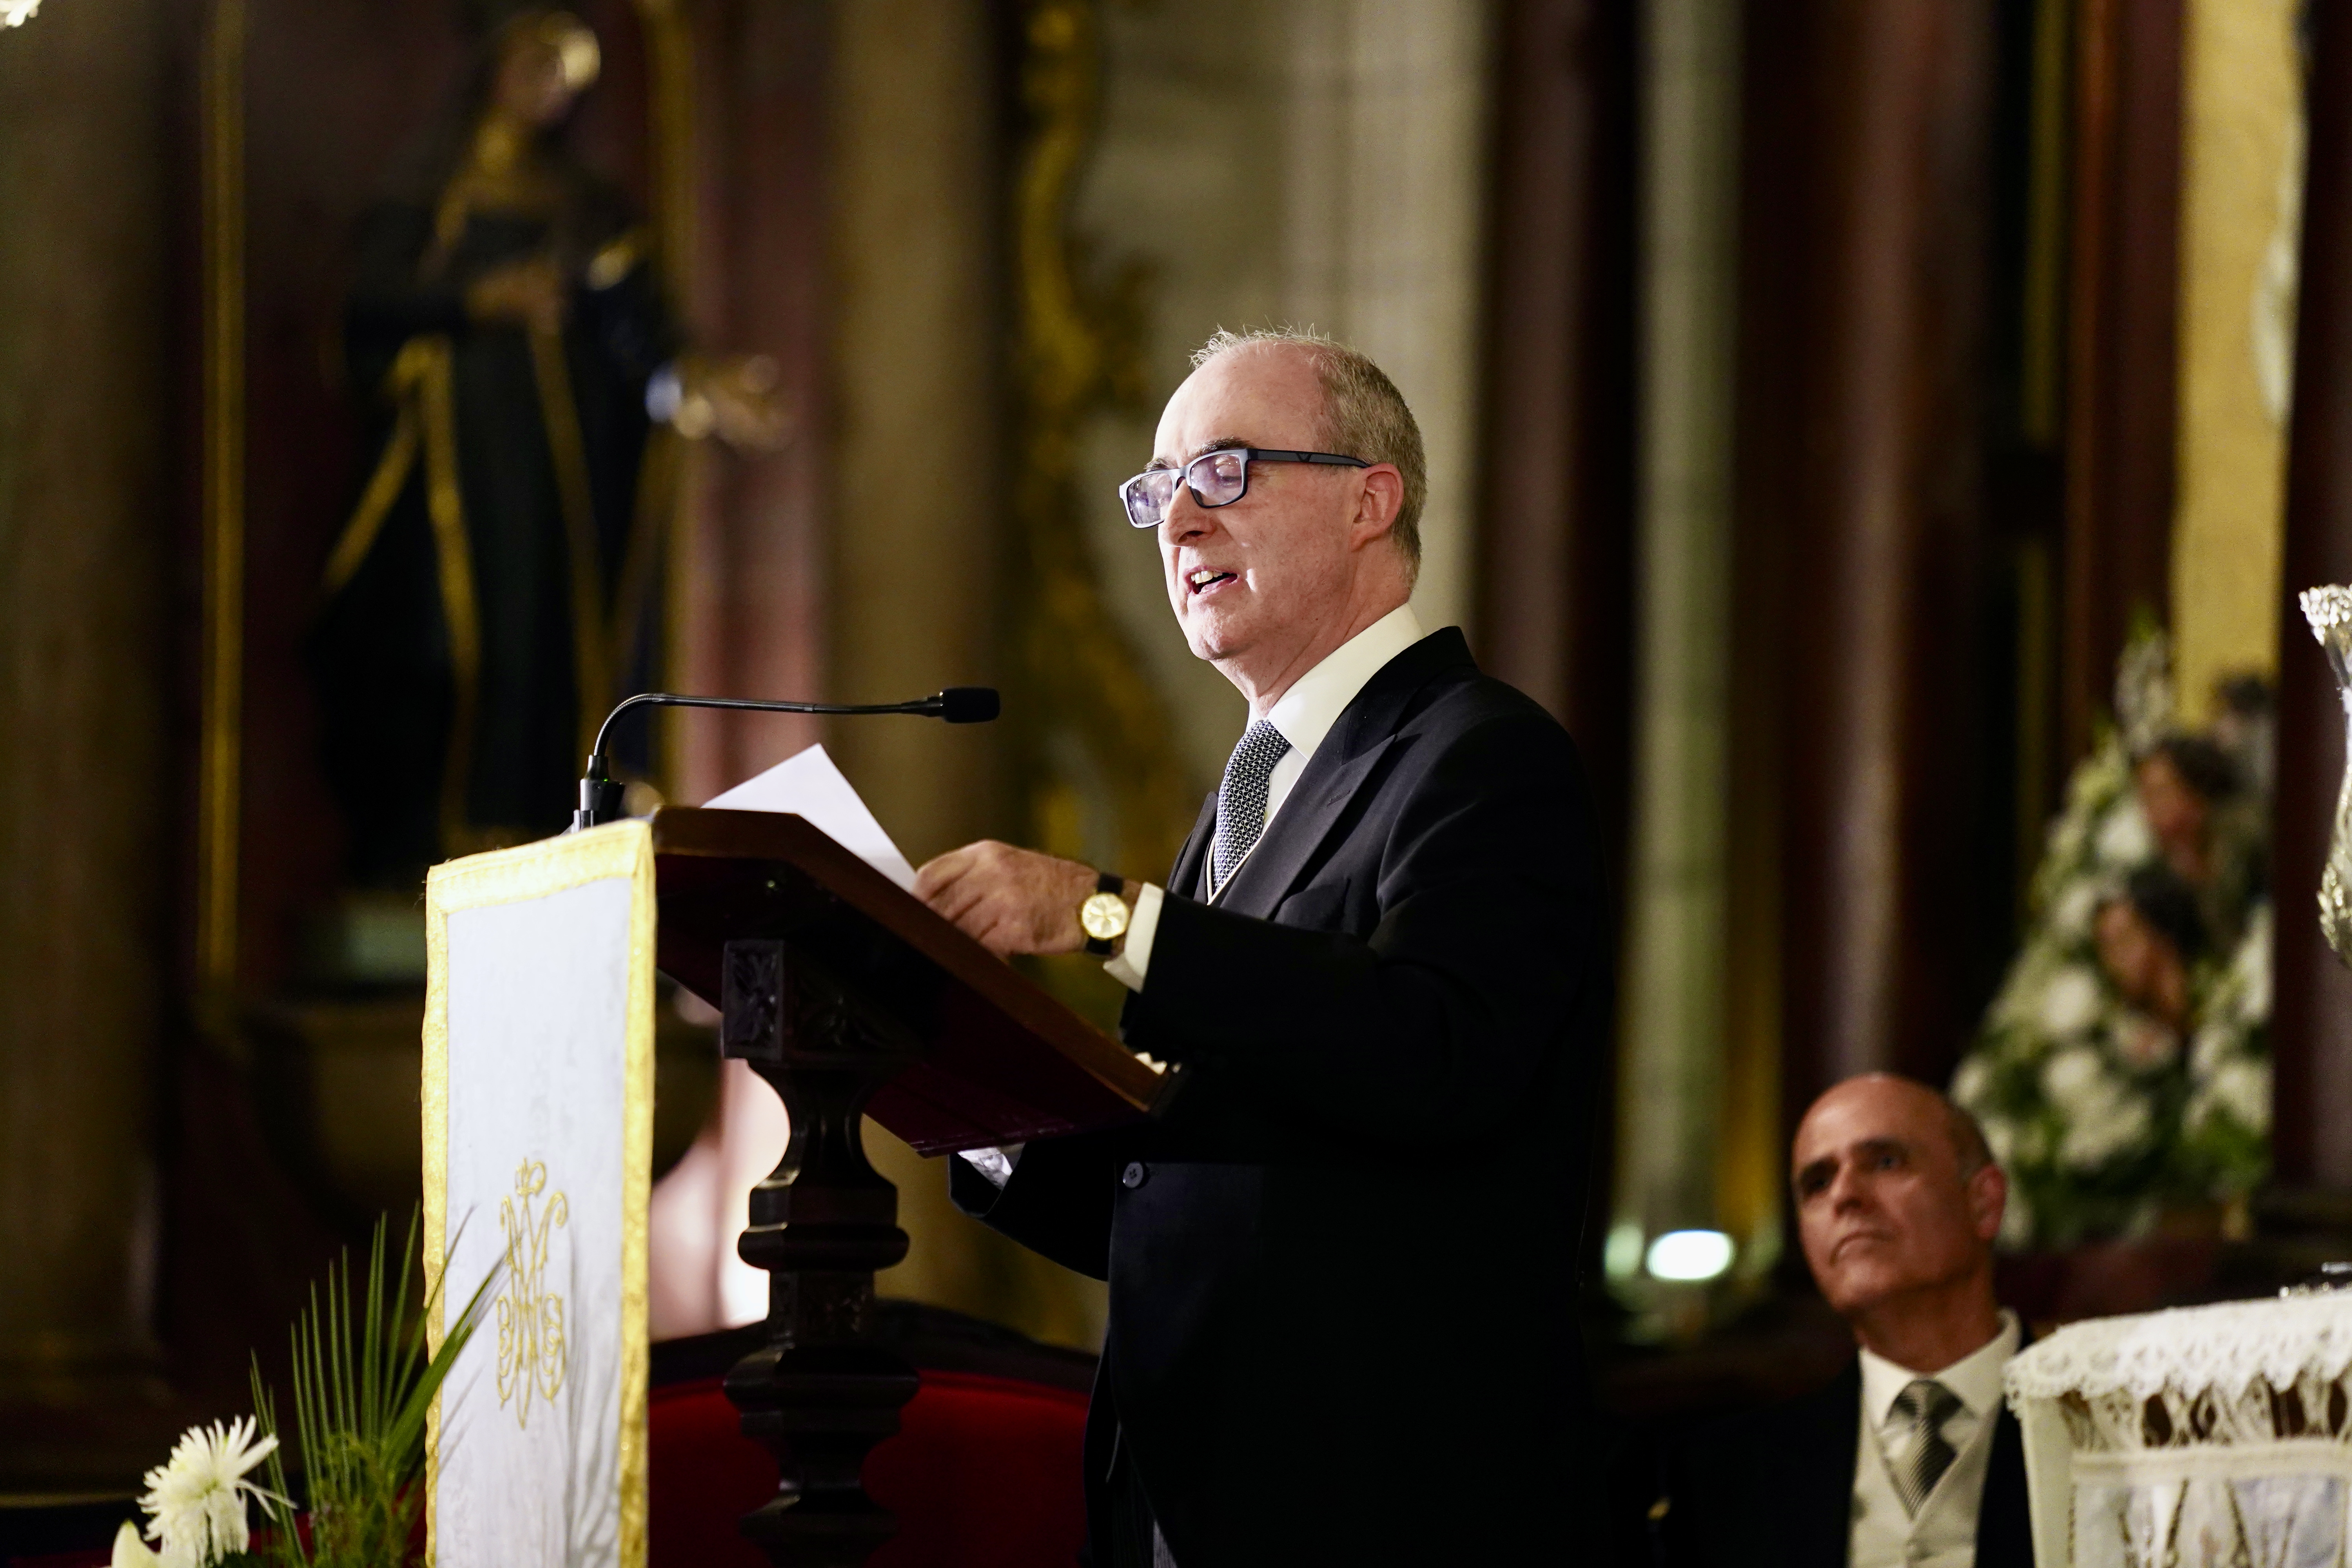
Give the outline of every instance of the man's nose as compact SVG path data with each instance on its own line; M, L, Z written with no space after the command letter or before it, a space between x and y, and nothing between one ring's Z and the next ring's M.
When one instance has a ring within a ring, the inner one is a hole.
M1199 505L1187 484L1180 482L1164 510L1160 531L1163 544L1171 546L1210 532L1214 526L1212 511Z

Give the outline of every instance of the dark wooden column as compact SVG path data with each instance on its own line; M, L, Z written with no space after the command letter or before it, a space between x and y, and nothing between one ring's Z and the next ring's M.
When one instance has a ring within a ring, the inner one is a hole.
M2174 491L2182 17L2179 0L2078 0L2074 42L2074 146L2064 418L2065 507L2060 672L2060 767L2069 767L2090 752L2094 720L2110 702L2114 673L2135 608L2168 616Z
M2273 1032L2276 1177L2280 1186L2352 1193L2352 980L2318 933L2315 899L2345 760L2344 721L2334 681L2294 599L2305 586L2352 582L2352 8L2326 4L2311 9L2314 36L2308 89L2309 139L2293 416L2289 445L2279 676L2279 750L2273 889L2276 921Z
M1599 0L1512 0L1503 12L1491 216L1478 652L1486 668L1539 700L1578 737L1609 828L1622 828L1630 725L1634 364L1633 89L1635 73L1633 9Z
M772 1273L767 1342L728 1374L725 1392L741 1413L743 1431L772 1451L780 1467L779 1490L742 1525L778 1568L846 1568L862 1563L896 1531L896 1518L864 1493L859 1474L868 1450L898 1429L899 1411L918 1389L915 1371L873 1342L874 1273L904 1259L908 1237L896 1224L897 1189L871 1167L862 1147L861 1117L872 1094L920 1053L920 1043L881 1011L860 1003L814 962L782 940L742 940L725 944L722 1052L746 1061L782 1099L791 1115L791 1142L776 1171L754 1189L740 1251L746 1261Z
M1620 891L1628 810L1631 728L1634 409L1634 7L1602 0L1508 0L1501 18L1486 331L1486 381L1476 651L1484 668L1539 700L1575 736L1593 790L1610 888ZM1607 1228L1610 1150L1597 1149L1589 1242L1596 1251Z
M1758 826L1735 802L1734 855L1776 868L1781 889L1780 975L1784 1114L1794 1119L1824 1085L1858 1071L1888 1068L1940 1076L1963 1034L1958 930L1975 668L1972 618L1980 519L1980 396L1994 38L1990 0L1822 1L1751 6L1745 118L1738 669L1773 658L1779 711L1769 725L1743 724L1737 787L1779 795L1777 855L1750 844Z

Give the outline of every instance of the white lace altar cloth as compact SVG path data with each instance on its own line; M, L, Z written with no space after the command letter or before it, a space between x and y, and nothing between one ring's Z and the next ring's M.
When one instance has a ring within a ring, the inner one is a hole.
M2037 1563L2055 1568L2341 1568L2352 1542L2352 1294L2324 1293L2091 1321L2063 1329L2013 1359L2006 1372L2007 1396L2023 1428Z

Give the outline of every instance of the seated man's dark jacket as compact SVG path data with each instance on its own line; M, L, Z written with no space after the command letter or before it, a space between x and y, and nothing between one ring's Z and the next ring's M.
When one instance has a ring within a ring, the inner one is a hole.
M1705 1426L1670 1451L1653 1518L1660 1562L1671 1568L1841 1568L1848 1564L1860 1429L1861 1373L1856 1361L1822 1389L1799 1401ZM2033 1568L2021 1427L2004 1402L1999 1410L1978 1518L1977 1568Z
M1200 899L1213 796L1178 859L1160 916L1145 988L1126 1005L1124 1037L1183 1075L1160 1116L1145 1127L1031 1143L1002 1194L961 1161L950 1162L958 1203L1031 1247L1110 1285L1110 1322L1088 1430L1087 1482L1096 1561L1110 1563L1106 1485L1116 1463L1131 1463L1181 1568L1256 1563L1476 1561L1487 1549L1574 1539L1586 1389L1573 1313L1576 1263L1589 1162L1591 1068L1606 1043L1608 979L1591 810L1572 742L1536 703L1479 673L1458 630L1428 636L1380 670L1337 721L1216 905Z

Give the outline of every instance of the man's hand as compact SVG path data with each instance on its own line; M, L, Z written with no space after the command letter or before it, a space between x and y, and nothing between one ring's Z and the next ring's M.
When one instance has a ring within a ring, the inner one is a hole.
M919 870L914 891L930 907L1002 958L1019 953L1045 954L1077 951L1086 940L1078 921L1079 907L1097 889L1098 873L1085 865L991 840L972 844L932 858Z

